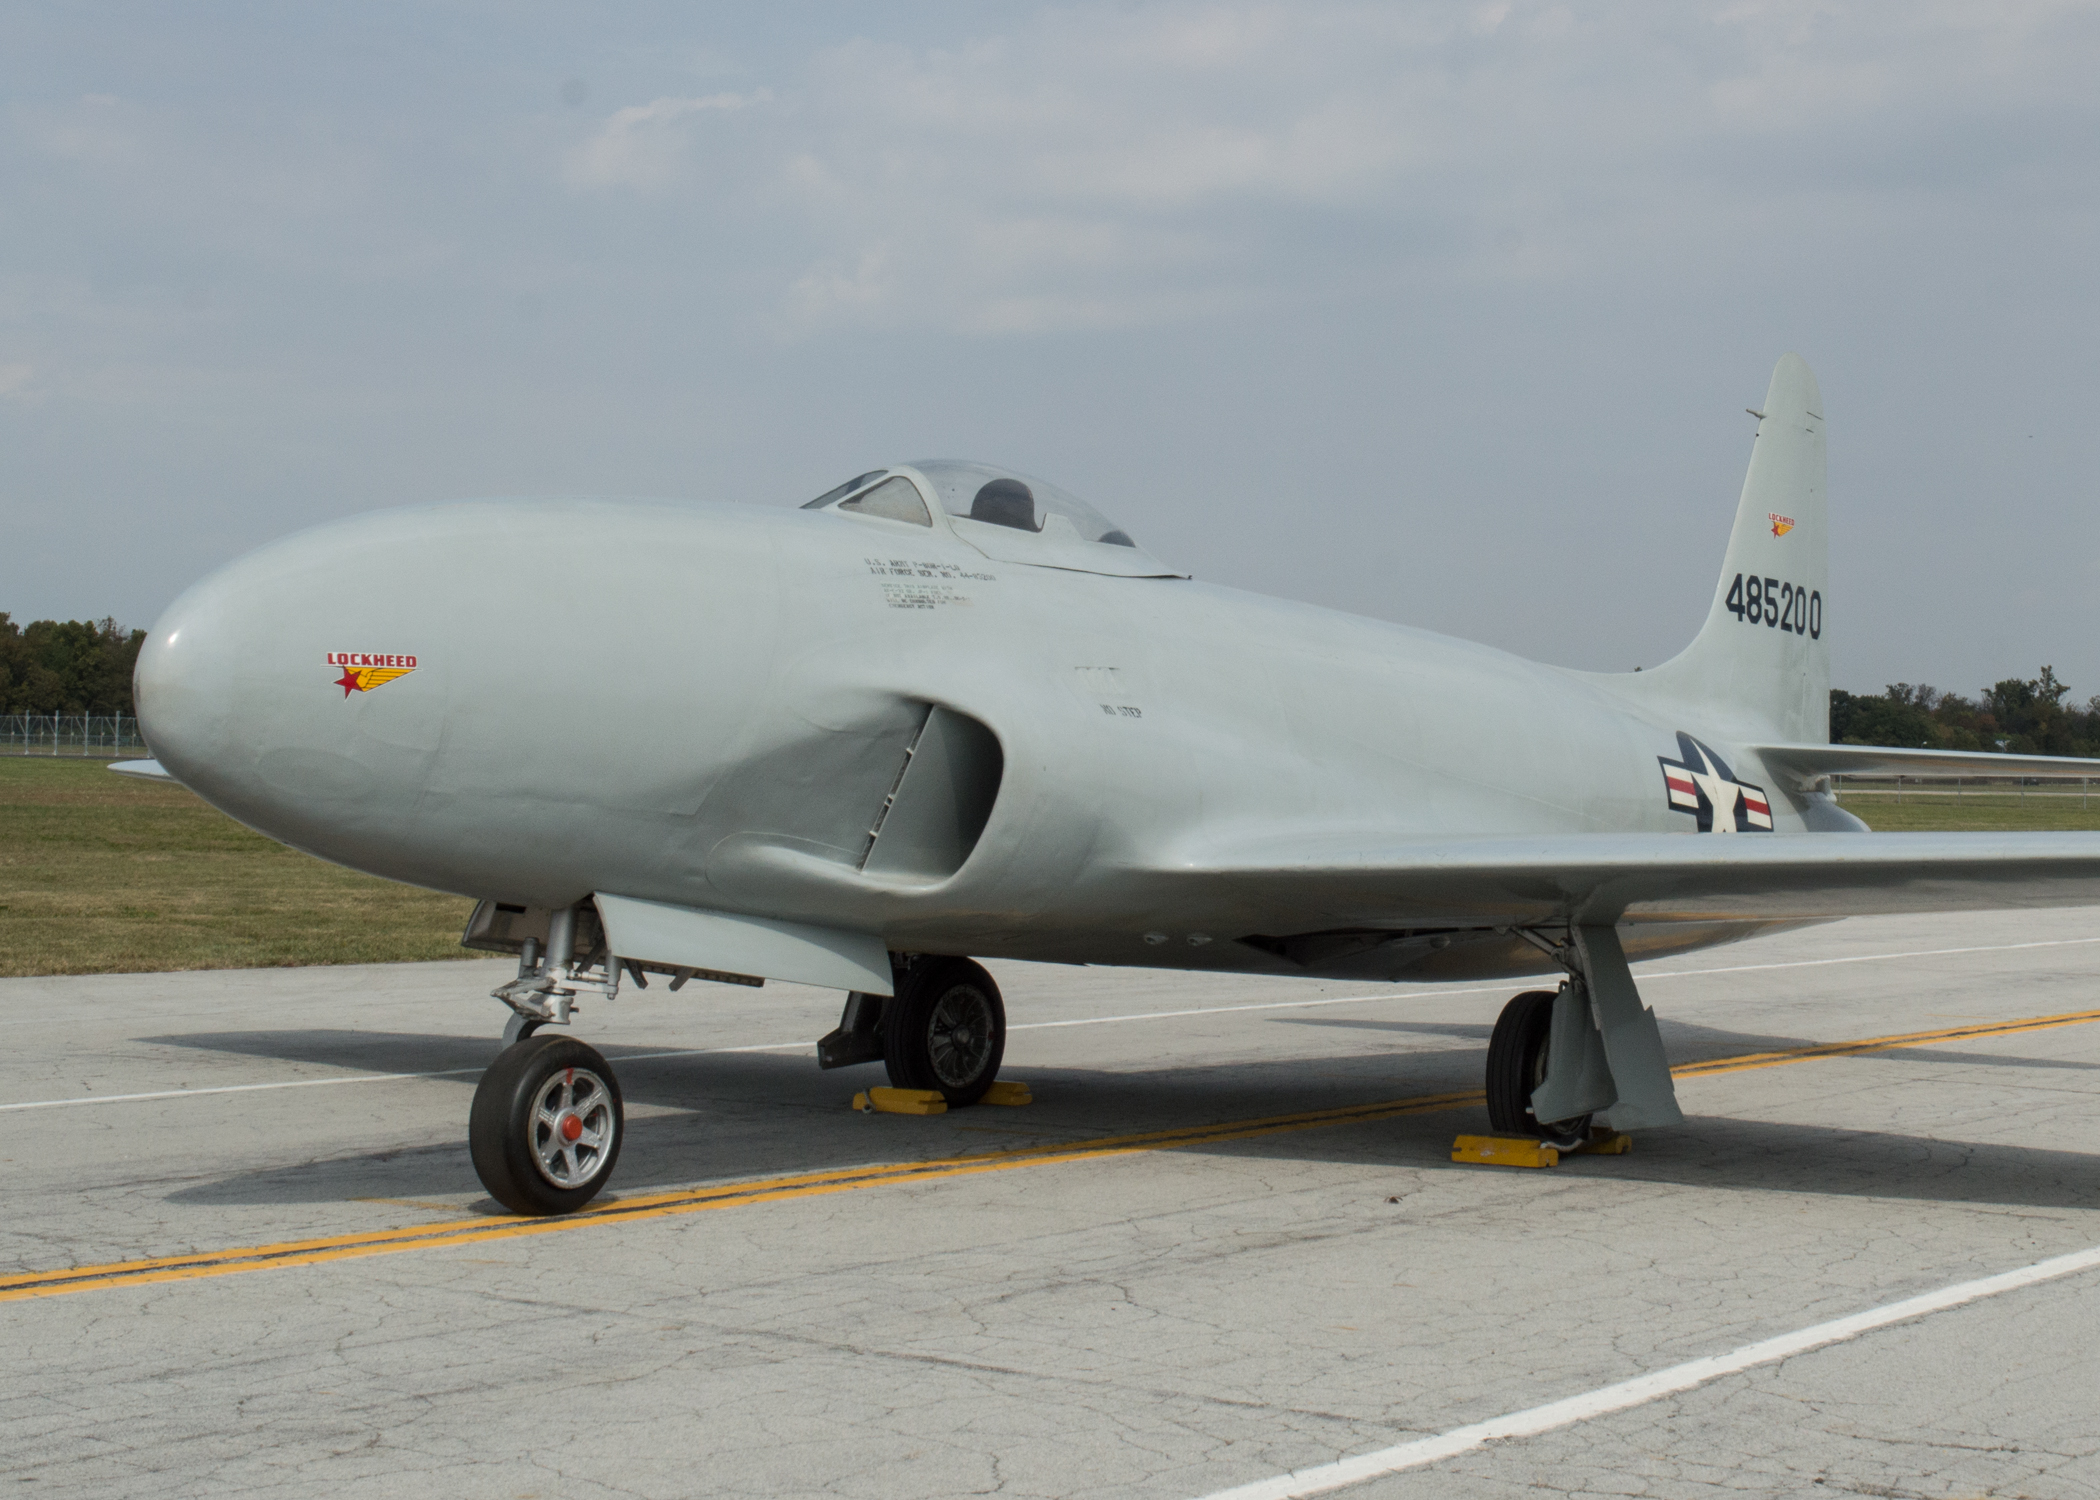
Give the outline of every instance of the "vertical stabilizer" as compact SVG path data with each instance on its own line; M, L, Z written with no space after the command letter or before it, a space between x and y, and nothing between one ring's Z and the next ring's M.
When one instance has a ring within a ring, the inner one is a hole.
M1733 727L1795 743L1827 741L1829 688L1827 535L1824 419L1816 380L1804 361L1792 353L1781 358L1771 378L1720 579L1704 626L1687 650L1650 672L1620 682L1645 702L1681 704L1717 728Z

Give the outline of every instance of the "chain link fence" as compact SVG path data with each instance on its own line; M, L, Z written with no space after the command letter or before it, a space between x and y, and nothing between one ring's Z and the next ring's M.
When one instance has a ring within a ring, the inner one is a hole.
M2026 800L2030 798L2074 799L2081 808L2087 807L2089 797L2100 798L2100 761L2095 761L2095 773L2092 777L2054 776L1907 776L1901 777L1836 775L1830 778L1838 801L1880 799L1900 804L1905 802L1958 801L1964 797Z
M57 715L0 715L0 755L68 756L113 758L148 754L135 716Z

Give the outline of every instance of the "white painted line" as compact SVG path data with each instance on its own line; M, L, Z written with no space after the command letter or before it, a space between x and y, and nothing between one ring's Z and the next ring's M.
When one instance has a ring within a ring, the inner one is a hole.
M1266 1002L1016 1024L1008 1032L1126 1023L1204 1015L1308 1008L1402 1000L1415 1000L1506 992L1508 982L1483 986L1415 990L1304 1000ZM478 1075L482 1068L455 1069L330 1077L0 1104L1 1112L322 1086ZM1643 981L2022 950L2100 943L2100 937L1910 951L1676 971L1642 971L1636 976ZM815 1047L814 1040L713 1048L676 1049L627 1055L613 1060L623 1063L667 1058L794 1050Z
M1215 1492L1202 1500L1295 1500L1448 1459L1498 1441L1533 1436L1679 1394L1716 1379L1861 1336L1865 1333L2015 1290L2100 1267L2100 1247L2093 1247L2007 1272L1970 1281L1740 1347L1728 1353L1698 1359L1575 1396L1343 1460Z
M733 1047L672 1049L657 1052L624 1054L617 1061L626 1062L692 1056L739 1054L814 1048L815 1041L796 1041L779 1043L741 1045Z
M455 1069L425 1072L367 1075L354 1075L237 1085L179 1089L97 1096L82 1096L52 1100L19 1102L0 1105L0 1111L17 1111L124 1102L133 1102L309 1087L368 1083L406 1079L459 1076L481 1069Z

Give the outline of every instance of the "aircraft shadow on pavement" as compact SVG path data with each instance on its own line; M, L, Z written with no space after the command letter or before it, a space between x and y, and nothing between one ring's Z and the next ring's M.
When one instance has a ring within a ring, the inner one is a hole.
M178 1047L374 1073L422 1074L479 1070L492 1062L503 1044L495 1037L322 1028L182 1033L135 1038L140 1044ZM1735 1031L1664 1020L1663 1032L1670 1055L1677 1061L1807 1045L1807 1039ZM1477 1041L1483 1050L1493 1028L1487 1024L1280 1016L1267 1018L1269 1024L1420 1035ZM789 1051L774 1053L738 1053L697 1050L657 1061L714 1068L734 1058L787 1062L813 1074L808 1054ZM617 1068L626 1060L670 1050L643 1042L622 1044L593 1041ZM881 1081L879 1068L843 1071L840 1077ZM1421 1055L1452 1056L1471 1049L1437 1049ZM621 1073L623 1092L635 1098L624 1067ZM1278 1059L1273 1066L1287 1066L1291 1060Z
M494 1059L502 1045L499 1038L325 1028L182 1033L135 1038L140 1044L176 1047L345 1069L362 1073L417 1074L486 1068Z
M1420 1051L1263 1059L1142 1071L1023 1067L1013 1073L1034 1086L1040 1102L1023 1110L980 1107L930 1119L859 1115L846 1107L852 1092L885 1081L879 1065L820 1073L807 1055L754 1053L631 1058L619 1072L632 1117L612 1193L615 1197L704 1181L783 1174L1282 1115L1478 1087L1479 1048L1435 1048ZM1740 1118L1696 1116L1680 1129L1643 1133L1629 1157L1574 1159L1551 1173L1521 1174L1543 1184L1570 1176L1731 1189L2038 1207L2088 1207L2100 1198L2100 1154ZM172 1201L217 1205L433 1197L477 1201L489 1212L465 1151L465 1090L445 1091L458 1116L455 1138L359 1151L354 1134L385 1129L357 1110L341 1155L224 1176L178 1189ZM1511 1175L1508 1169L1456 1168L1448 1161L1452 1135L1487 1129L1484 1111L1476 1107L1175 1148L1209 1154ZM386 1073L480 1067L494 1054L489 1038L309 1029L203 1034L149 1040ZM1791 1041L1679 1026L1702 1034L1708 1045L1672 1045L1676 1056L1766 1050ZM2007 1067L2099 1065L1912 1048L1885 1056ZM604 1047L613 1062L658 1049Z
M1721 1059L1753 1052L1778 1051L1814 1045L1811 1040L1793 1036L1747 1033L1663 1018L1659 1018L1667 1052L1675 1063ZM2037 1058L1962 1051L1942 1046L1920 1046L1850 1054L1861 1059L1909 1060L1920 1063L1945 1063L2014 1069L2051 1069L2100 1072L2100 1063L2060 1058ZM1487 1041L1493 1028L1485 1025L1311 1017L1275 1018L1283 1025L1452 1036Z
M1859 1054L1864 1060L1908 1058L1920 1063L1946 1063L2015 1069L2055 1069L2089 1071L2100 1071L2100 1064L2072 1059L2018 1057L1965 1052L1935 1047L1921 1047Z
M1404 1117L1385 1126L1415 1150L1392 1150L1394 1166L1430 1166L1454 1172L1523 1177L1544 1187L1577 1176L1619 1183L1684 1186L1731 1191L2046 1209L2089 1208L2100 1199L2100 1153L1954 1139L1790 1122L1692 1115L1681 1128L1637 1133L1634 1150L1623 1157L1573 1157L1552 1170L1530 1172L1454 1164L1448 1158L1453 1134L1488 1129L1484 1109L1462 1114ZM1247 1141L1243 1149L1271 1154L1273 1141Z

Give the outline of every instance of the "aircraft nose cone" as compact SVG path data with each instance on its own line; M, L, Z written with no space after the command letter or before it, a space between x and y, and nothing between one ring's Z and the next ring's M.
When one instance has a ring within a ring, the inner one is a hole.
M141 729L156 757L173 776L214 802L243 759L232 736L234 682L244 643L254 640L261 626L241 598L236 567L220 571L186 591L156 622L136 660L134 688Z
M382 527L366 519L295 537L240 559L187 590L156 623L139 655L135 683L141 728L155 755L171 774L227 813L283 841L317 849L412 799L422 784L440 727L442 693L433 692L413 640L420 624L375 575L370 554L385 541Z
M651 502L455 501L351 517L261 548L191 587L155 624L137 664L138 711L148 744L170 773L223 811L283 843L360 870L436 889L544 905L566 903L618 879L632 848L661 841L668 820L694 820L762 695L773 661L765 650L741 649L777 605L773 547L782 520L770 511ZM721 836L693 823L697 849Z

